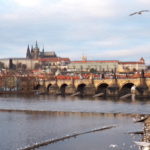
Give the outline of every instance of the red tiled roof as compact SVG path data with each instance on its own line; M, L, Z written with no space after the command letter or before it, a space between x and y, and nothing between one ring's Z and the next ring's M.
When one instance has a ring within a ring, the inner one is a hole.
M142 62L119 62L119 64L145 64Z
M84 63L95 62L108 63L115 63L116 61L116 63L120 61L114 60L103 60L101 61L97 60L93 61L95 60L91 61L90 60L88 61L71 61L71 63Z

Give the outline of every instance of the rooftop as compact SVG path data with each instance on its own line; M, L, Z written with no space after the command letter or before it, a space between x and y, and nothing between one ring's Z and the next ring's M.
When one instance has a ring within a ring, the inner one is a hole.
M116 60L90 60L86 61L71 61L71 63L118 63L120 61Z

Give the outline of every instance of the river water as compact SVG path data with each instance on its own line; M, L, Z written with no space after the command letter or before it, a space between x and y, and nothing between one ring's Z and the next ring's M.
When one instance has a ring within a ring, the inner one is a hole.
M107 99L81 98L77 97L45 96L39 95L41 96L1 96L0 99L0 150L14 150L19 149L40 143L46 140L50 140L54 138L58 138L76 133L84 132L92 130L96 128L101 128L105 126L109 126L114 125L115 127L110 129L86 134L71 138L51 144L36 148L38 150L109 150L113 149L120 150L135 150L140 149L134 143L134 141L141 141L142 137L139 135L132 135L127 133L130 132L139 131L143 130L143 123L133 123L133 117L128 114L150 114L150 100L142 100L144 99L135 100L125 99L127 100ZM119 115L121 114L127 114L125 115Z

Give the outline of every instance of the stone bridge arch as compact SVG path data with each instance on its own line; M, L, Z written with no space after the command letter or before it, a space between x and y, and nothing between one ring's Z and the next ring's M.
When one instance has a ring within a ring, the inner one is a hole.
M44 85L38 84L33 87L33 88L36 92L36 94L41 94L45 93L45 89Z
M96 94L100 93L104 93L104 95L106 95L107 89L109 85L108 83L102 83L98 85L96 89Z
M34 86L34 90L40 90L43 86L41 84L37 84Z
M46 88L46 89L49 94L50 89L52 85L53 84L49 83Z
M131 87L134 85L137 87L139 87L141 85L141 81L140 78L136 78L138 79L120 79L118 80L119 90L119 94L120 96L131 93ZM138 94L139 92L138 88L137 89Z
M123 85L122 86L119 91L119 95L121 96L131 93L131 87L135 85L135 84L131 82L128 82Z
M94 84L93 84L90 82L81 82L81 83L77 85L76 90L76 91L80 93L81 96L87 95L85 96L95 95L95 91L96 91Z
M119 88L119 89L123 89L121 88L126 84L131 83L135 85L137 87L141 84L140 79L118 79L118 83L117 81Z
M98 86L100 86L102 84L107 84L109 86L113 85L115 81L114 79L105 79L101 80L94 80L94 85L97 90Z
M86 85L85 83L82 83L78 85L76 90L78 91L76 92L80 92L80 94L82 97L85 93L85 89Z
M72 80L59 80L58 79L57 84L60 89L63 85L71 86L69 85L72 85Z
M84 79L80 80L75 80L74 83L75 88L77 89L80 84L86 84L84 85L88 86L92 84L91 80L87 79Z
M66 89L68 85L65 83L61 85L59 89L60 89L61 96L62 94L63 96L66 95Z

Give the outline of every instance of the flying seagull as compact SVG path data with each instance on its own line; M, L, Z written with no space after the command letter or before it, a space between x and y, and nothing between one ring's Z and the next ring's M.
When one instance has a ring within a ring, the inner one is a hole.
M135 12L129 15L129 16L136 15L136 14L140 15L144 12L149 12L149 10L140 10L142 11Z

